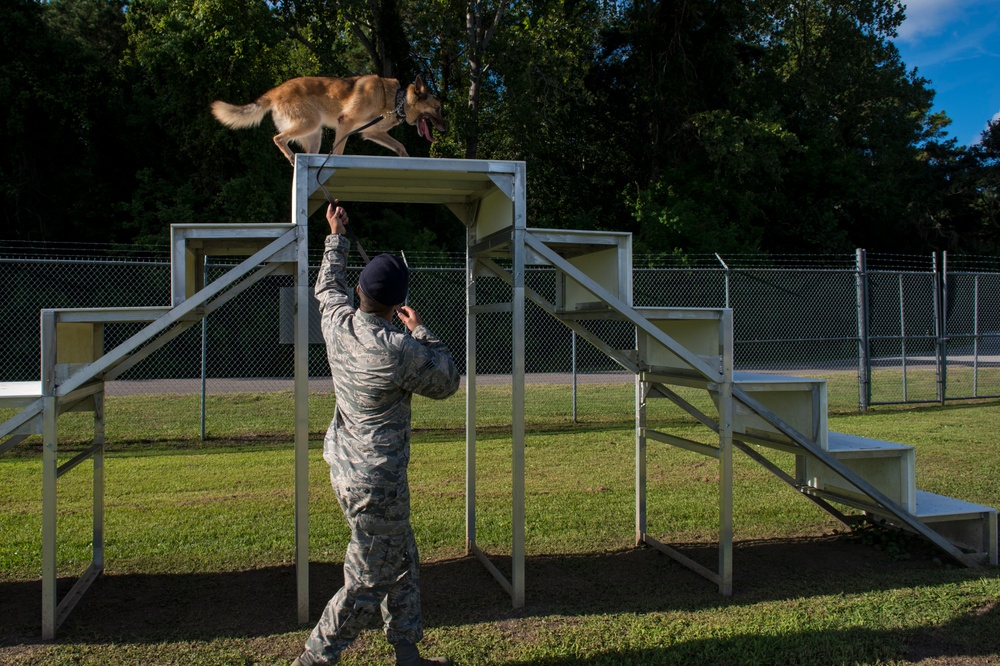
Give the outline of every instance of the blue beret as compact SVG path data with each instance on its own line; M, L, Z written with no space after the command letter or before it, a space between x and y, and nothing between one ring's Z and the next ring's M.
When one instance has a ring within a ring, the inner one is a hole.
M368 297L385 306L392 306L405 302L408 282L408 269L401 259L389 254L382 254L373 258L360 274L359 285Z

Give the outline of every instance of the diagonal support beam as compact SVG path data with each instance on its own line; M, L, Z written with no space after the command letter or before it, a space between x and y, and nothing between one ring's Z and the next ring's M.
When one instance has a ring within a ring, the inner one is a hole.
M192 312L217 296L269 258L297 240L297 230L293 228L239 264L210 285L154 321L103 357L79 370L57 388L56 394L61 397L65 395L120 363L141 345L152 339Z
M745 443L734 439L734 445L742 451L749 457L769 471L832 516L848 526L852 526L855 522L824 500L808 493L803 492L799 483L778 466Z
M718 423L712 419L688 401L662 383L651 382L650 384L653 390L661 394L712 431L718 434L719 430Z
M612 347L593 333L577 322L560 317L555 308L545 297L529 287L525 287L525 294L528 299L592 345L626 370L633 373L638 373L640 369L633 359L624 354L619 350ZM507 284L513 287L513 279L510 274L490 259L478 259L479 263Z
M0 445L0 453L4 453L23 441L29 436L27 435L14 435L9 439L1 444Z
M629 305L609 292L538 239L533 237L530 232L525 232L525 242L530 248L551 265L569 276L594 295L635 325L640 330L654 339L706 378L713 381L722 381L723 377L720 369L712 367L701 358L688 350L653 324Z
M180 322L148 344L111 367L104 374L104 381L110 381L120 376L153 353L166 345L196 323L194 320L189 321L185 320ZM224 305L241 293L278 269L278 263L271 263L263 266L237 285L220 295L210 303L205 305L203 315L206 316Z
M43 400L39 398L24 408L17 414L0 425L0 438L4 437L37 417L42 412L43 406ZM7 448L5 444L4 451Z

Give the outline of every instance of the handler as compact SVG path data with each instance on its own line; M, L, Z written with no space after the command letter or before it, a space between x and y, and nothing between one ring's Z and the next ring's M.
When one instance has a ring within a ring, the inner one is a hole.
M333 665L362 629L376 626L381 615L388 642L394 646L397 666L452 665L448 658L421 659L416 645L422 638L418 553L411 525L407 468L410 455L411 397L414 393L439 400L453 395L459 387L459 372L445 344L426 328L417 312L404 304L409 272L401 260L385 253L376 257L362 270L356 290L361 307L354 309L345 274L349 243L345 235L348 217L343 208L331 203L325 214L331 228L314 291L320 303L321 323L336 394L335 414L324 440L324 458L330 466L332 486L352 532L344 563L344 586L332 597L293 666ZM407 335L391 324L394 313L411 333Z

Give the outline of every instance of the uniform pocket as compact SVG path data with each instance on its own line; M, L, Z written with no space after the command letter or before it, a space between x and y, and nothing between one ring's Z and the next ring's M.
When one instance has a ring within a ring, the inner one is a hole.
M362 583L368 587L375 588L394 583L398 575L397 569L402 558L400 545L395 538L387 535L370 535L366 551L357 569Z

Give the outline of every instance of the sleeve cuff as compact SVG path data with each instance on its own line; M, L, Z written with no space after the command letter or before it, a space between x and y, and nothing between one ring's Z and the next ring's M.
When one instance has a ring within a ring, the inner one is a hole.
M329 234L325 240L325 250L338 250L342 249L347 250L350 244L349 240L345 235L337 234Z

